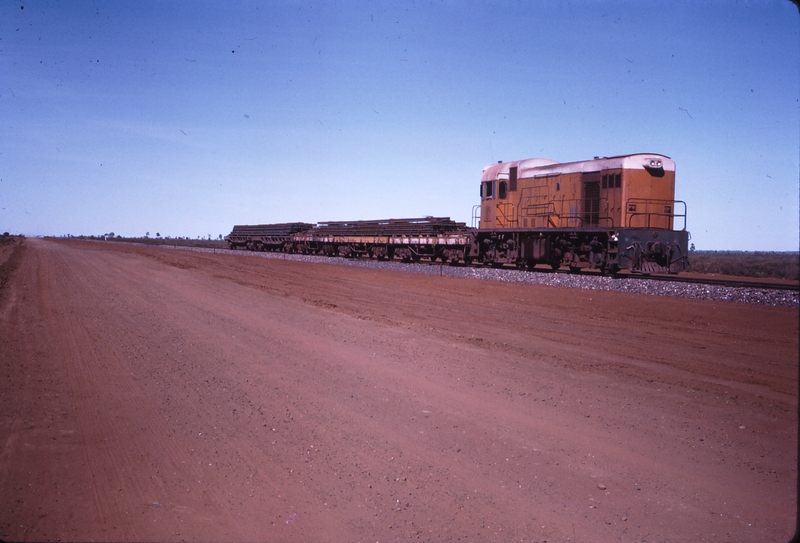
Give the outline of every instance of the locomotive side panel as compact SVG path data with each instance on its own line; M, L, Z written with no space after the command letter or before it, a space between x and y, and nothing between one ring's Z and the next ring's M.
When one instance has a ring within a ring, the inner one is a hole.
M501 174L500 179L482 182L481 199L480 229L535 228L551 228L578 227L580 222L579 208L581 193L580 174L556 173L521 178L517 178L515 182Z
M647 228L672 230L674 226L673 215L676 211L674 206L675 180L675 170L659 172L655 175L645 170L630 169L626 170L623 194L624 205L621 226L629 228Z

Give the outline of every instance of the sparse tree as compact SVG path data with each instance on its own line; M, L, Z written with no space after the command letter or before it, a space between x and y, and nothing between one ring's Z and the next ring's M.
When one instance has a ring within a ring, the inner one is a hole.
M149 231L148 231L145 233L145 237L148 238L149 238Z

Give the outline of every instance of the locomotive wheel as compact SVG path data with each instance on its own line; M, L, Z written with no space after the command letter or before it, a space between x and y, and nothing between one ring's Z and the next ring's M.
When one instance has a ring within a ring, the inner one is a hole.
M609 264L600 270L603 272L603 275L614 275L619 272L620 268L617 264Z

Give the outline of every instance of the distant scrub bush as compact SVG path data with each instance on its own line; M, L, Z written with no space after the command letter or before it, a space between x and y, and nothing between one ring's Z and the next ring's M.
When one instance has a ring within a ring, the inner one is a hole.
M689 266L688 271L698 273L709 273L725 275L761 278L772 278L794 280L800 280L800 252L754 252L732 251L691 251L689 257Z
M109 238L108 241L130 242L141 243L149 245L176 245L192 247L217 248L228 248L228 242L221 240L197 239L161 237L162 238L151 238L147 237L141 238L127 238L118 236L115 238Z

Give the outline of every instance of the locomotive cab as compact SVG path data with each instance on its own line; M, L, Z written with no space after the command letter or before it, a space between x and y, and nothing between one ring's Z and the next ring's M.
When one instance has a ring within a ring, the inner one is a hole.
M612 269L627 268L633 271L682 271L686 265L688 234L685 230L685 203L674 201L675 181L675 164L669 157L653 154L637 154L561 164L548 159L531 159L490 165L484 169L480 188L481 202L475 217L485 261L496 263L515 263L519 266L546 263L555 268L565 264L573 269L588 268ZM682 234L671 235L678 219Z

